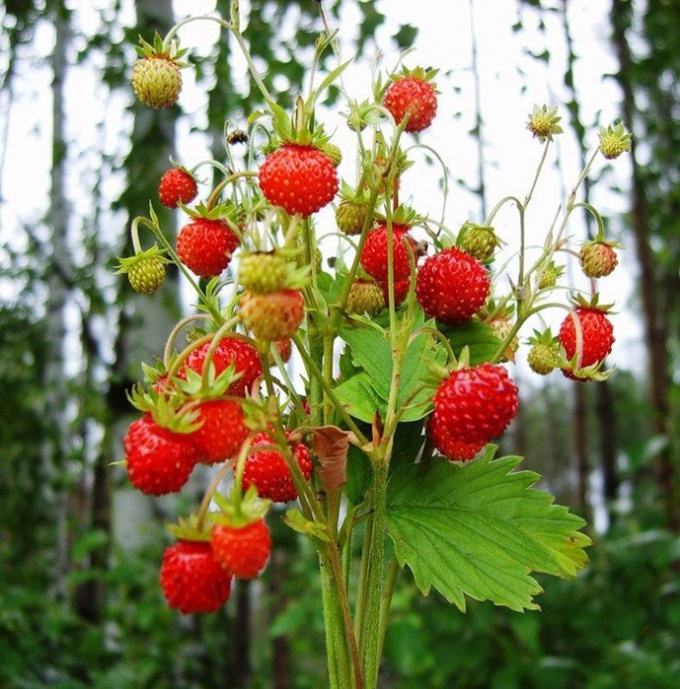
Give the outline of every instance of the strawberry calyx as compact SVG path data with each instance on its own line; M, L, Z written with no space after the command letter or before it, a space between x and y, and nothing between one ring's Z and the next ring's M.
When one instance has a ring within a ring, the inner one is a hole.
M436 86L434 80L440 69L426 69L420 66L410 69L404 67L398 72L389 74L389 80L384 86L380 85L381 89L379 92L381 98L388 86L392 83L400 81L406 78L412 78L423 82L430 83L435 89L436 94L441 92L436 89Z
M213 500L220 511L210 513L209 517L212 524L225 524L234 528L242 528L265 517L272 503L271 499L259 498L255 485L250 485L244 493L235 484L228 497L218 493L213 494Z
M160 260L165 264L172 262L166 256L166 250L159 248L156 243L149 249L138 251L132 256L128 257L120 257L117 259L118 263L117 269L114 274L127 274L135 266L147 260L152 259Z
M210 542L211 527L205 524L198 514L191 513L188 517L179 517L176 523L166 524L166 529L174 536L180 540L198 542Z
M158 32L156 32L152 43L147 42L142 36L139 36L139 45L134 47L140 58L149 58L164 59L174 62L178 67L183 68L190 65L186 62L181 62L178 60L187 53L187 49L179 49L179 40L175 39L168 41L162 38Z
M599 304L599 293L595 293L590 298L580 293L578 294L572 293L571 298L572 307L575 308L580 307L599 311L606 314L614 313L613 308L616 304Z

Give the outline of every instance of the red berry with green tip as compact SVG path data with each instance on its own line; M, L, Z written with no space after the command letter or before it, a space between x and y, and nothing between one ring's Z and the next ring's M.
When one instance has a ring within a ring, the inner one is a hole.
M260 518L242 526L236 526L224 523L217 523L213 528L211 534L211 545L215 555L225 569L239 579L252 579L258 577L263 570L271 553L272 541L269 529L264 519Z
M292 289L284 289L266 295L256 294L246 290L242 295L239 301L239 317L246 327L257 340L276 341L291 338L295 333L303 321L305 313L305 302L301 291Z
M128 475L133 486L145 494L160 495L177 492L187 483L198 458L196 449L189 435L176 433L161 426L154 421L148 412L131 424L123 440Z
M437 96L435 88L432 83L422 78L414 76L406 76L397 79L388 87L383 97L383 105L392 115L398 125L408 116L408 121L405 127L406 132L419 132L430 126L436 114L437 108Z
M243 397L252 392L263 372L260 354L255 347L245 340L234 337L225 337L220 340L215 349L211 360L217 377L233 364L236 373L240 374L238 379L231 384L225 394L233 396ZM190 352L185 361L185 367L191 369L202 376L206 360L211 345L209 341Z
M211 613L217 611L228 599L231 591L232 575L224 569L217 559L208 541L196 541L180 540L175 544L169 547L164 552L160 574L160 581L163 593L170 608L176 609L185 614L198 613Z
M613 333L613 325L601 309L579 306L574 309L574 315L567 315L561 325L558 338L564 349L568 360L572 359L579 350L577 331L575 320L580 324L582 339L579 359L577 364L580 369L598 364L603 361L611 351L615 339ZM564 375L575 380L586 380L588 378L576 375L571 370L563 369Z
M240 403L227 400L210 400L201 403L198 407L198 416L197 420L201 425L197 430L190 434L198 453L199 461L204 464L214 464L237 456L248 434L248 430L244 424L244 414Z
M313 146L288 143L267 155L259 171L259 186L269 202L284 209L290 215L298 213L306 217L316 212L328 204L334 198L339 186L337 171L333 160L319 149Z

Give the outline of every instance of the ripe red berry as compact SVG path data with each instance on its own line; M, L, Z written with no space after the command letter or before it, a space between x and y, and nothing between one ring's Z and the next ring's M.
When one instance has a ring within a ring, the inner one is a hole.
M198 453L200 463L212 464L235 457L238 453L248 434L248 430L244 424L244 414L240 403L226 400L210 400L201 403L198 408L199 412L197 421L202 424L197 430L190 434Z
M185 614L196 613L212 613L219 609L228 599L231 591L232 575L223 568L215 556L208 541L196 541L181 540L169 547L164 552L160 574L160 581L163 593L169 606Z
M164 173L160 180L158 190L159 198L162 204L169 208L177 208L179 203L187 204L194 200L198 193L198 189L196 181L193 176L185 170L178 168L171 168Z
M409 118L404 131L411 132L419 132L430 126L436 114L437 106L437 95L434 86L426 80L412 75L395 80L387 89L383 98L383 105L392 115L398 125L408 114Z
M239 239L224 221L218 219L194 218L191 222L183 227L180 231L177 238L177 253L182 263L198 276L208 278L220 275L229 265L233 253L239 245Z
M366 238L361 254L360 262L365 271L376 280L384 282L388 280L388 229L386 224L382 224L369 232ZM408 233L409 226L396 224L392 226L393 240L393 265L395 282L408 278L411 272L409 254L413 254L413 260L417 260L416 251L416 243Z
M471 256L455 247L450 247L428 258L419 269L416 280L416 297L426 314L445 324L459 324L470 320L486 301L490 288L490 279L483 265Z
M245 291L239 300L239 317L246 327L257 340L276 341L291 338L295 333L303 321L305 313L305 304L303 295L299 290L289 289L284 289L269 294L263 295Z
M398 280L394 282L394 298L396 307L400 306L407 297L410 286L410 278ZM382 290L386 305L389 305L389 285L388 281L379 281L378 283Z
M578 319L582 336L582 344L578 364L579 369L601 363L611 351L615 339L613 333L613 325L601 309L579 306L574 309L574 315L567 315L561 325L558 338L564 349L568 360L572 360L578 349L577 331L574 318ZM575 380L587 380L586 377L575 375L571 370L563 369L564 375Z
M261 432L256 435L253 441L252 451L248 456L245 466L243 477L243 488L244 492L251 484L255 485L259 497L269 499L275 502L288 502L297 499L297 493L285 457L276 449L266 449L257 450L258 446L276 445L269 433ZM303 443L297 443L293 449L293 453L305 479L309 481L312 471L312 462L308 448Z
M157 424L148 413L131 424L123 440L128 475L133 486L145 494L160 495L177 492L186 484L197 460L197 452L189 435L175 433Z
M457 437L449 432L445 423L446 415L441 416L434 412L428 420L426 428L428 435L436 449L444 456L451 461L466 461L474 458L479 451L484 447L486 443L482 441L470 442Z
M273 205L280 206L290 215L297 213L308 217L328 204L336 194L339 184L336 168L330 157L316 147L294 144L285 144L267 156L259 171L259 185L264 195Z
M272 545L272 541L269 529L264 519L260 518L240 527L233 526L225 523L218 523L213 527L211 535L211 545L215 555L225 569L239 579L252 579L257 577L263 570L270 555Z
M503 433L516 414L518 406L518 389L503 366L486 363L481 365L452 371L448 378L444 379L435 392L433 400L436 431L460 442L485 444Z
M233 364L236 373L240 374L239 378L229 386L225 394L233 396L245 397L247 393L252 393L257 382L263 373L261 358L256 348L243 339L232 337L226 337L221 339L213 353L212 360L216 378ZM206 359L211 343L205 343L190 352L185 361L185 367L191 369L202 376ZM184 374L180 373L180 378Z

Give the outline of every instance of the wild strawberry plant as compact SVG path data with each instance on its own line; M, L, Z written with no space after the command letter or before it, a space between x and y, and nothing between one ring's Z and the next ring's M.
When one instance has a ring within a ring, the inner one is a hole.
M347 95L346 122L356 138L356 177L341 179L337 168L343 155L321 126L317 104L330 84L339 81L347 62L317 80L291 113L282 110L260 80L239 27L238 2L227 20L218 16L190 17L151 43L143 41L133 75L133 88L143 104L160 109L178 101L182 79L177 33L188 21L216 21L239 44L267 106L239 128L225 127L225 160L210 161L219 179L208 185L196 171L203 162L174 163L159 182L160 202L184 215L176 241L167 241L153 207L132 223L134 255L119 260L134 289L145 294L160 288L166 263L174 262L195 292L195 311L176 324L156 365L143 364L144 376L129 397L140 413L124 439L127 472L134 487L149 495L180 492L198 463L213 466L214 477L200 505L168 528L177 540L166 550L159 577L168 605L183 613L212 612L227 602L234 580L260 576L274 547L267 522L279 518L318 549L330 687L376 687L392 595L407 569L424 595L433 589L464 612L467 596L519 611L537 609L537 572L572 578L586 565L584 522L534 486L540 476L518 469L519 456L496 457L498 441L516 416L520 398L511 370L524 334L529 366L543 376L558 368L578 384L608 376L602 365L615 341L607 307L597 303L597 280L616 268L616 244L606 239L600 213L577 197L597 157L614 158L629 148L629 137L620 125L600 129L600 142L540 247L532 252L525 244L525 214L555 135L561 132L556 108L535 107L526 126L542 146L534 181L525 198L502 198L487 217L451 228L399 202L413 134L436 124L436 73L419 67L380 77L361 102ZM508 203L518 210L519 228L515 259L499 267L498 248L515 240L495 233L494 217ZM577 251L569 234L569 218L580 207L596 217L598 236ZM581 266L592 288L564 298L561 257ZM525 330L554 309L565 310L558 338L547 329ZM319 245L328 235L337 234L342 249L324 257ZM338 50L327 29L317 42L315 62L324 50ZM319 210L333 207L336 221L327 227ZM360 547L360 565L353 567L352 552ZM142 250L141 230L154 242Z

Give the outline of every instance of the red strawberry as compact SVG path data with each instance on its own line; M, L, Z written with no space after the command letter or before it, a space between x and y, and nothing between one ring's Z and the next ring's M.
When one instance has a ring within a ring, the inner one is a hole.
M273 205L280 206L290 215L297 213L308 217L328 204L336 194L339 184L336 168L330 157L316 147L289 143L282 146L267 156L259 171L259 185L264 195Z
M241 297L239 303L239 317L246 327L257 340L274 341L283 340L293 336L304 319L305 309L304 297L299 290L289 289L284 289L265 295L255 294L246 290Z
M194 218L191 222L183 227L180 231L177 238L177 253L182 263L198 276L208 278L220 275L229 265L233 253L239 245L239 239L224 221L218 219Z
M582 368L600 364L611 351L614 341L613 326L603 311L597 308L591 308L584 306L579 306L574 309L575 319L571 314L566 316L560 327L558 338L564 349L568 360L572 359L577 351L578 344L575 317L579 320L582 336L582 346L577 367ZM564 375L575 380L587 380L586 376L579 376L567 369L563 369Z
M382 224L369 232L366 238L361 254L360 262L365 271L377 281L388 281L388 229L386 224ZM411 272L409 260L410 252L414 256L413 260L417 260L416 251L416 243L408 233L409 226L394 224L392 228L393 236L393 265L395 282L408 278Z
M437 106L437 96L435 88L426 78L424 72L420 69L420 74L398 77L387 89L383 97L383 105L393 116L398 125L408 115L408 121L405 127L406 132L419 132L430 126L436 114Z
M445 324L459 324L470 320L487 299L490 288L490 280L486 270L480 262L461 250L452 247L427 258L419 270L416 281L416 297L426 314Z
M516 414L518 406L518 389L503 366L484 363L478 366L465 368L452 371L449 376L440 383L433 398L436 435L441 438L443 434L460 442L472 444L478 443L485 444L503 433Z
M406 278L406 279L397 280L394 284L394 292L395 306L400 306L407 297L410 286L410 279ZM378 283L382 289L386 305L389 304L389 286L388 281L379 281Z
M198 452L200 462L204 464L212 464L235 457L239 451L248 434L248 430L244 424L244 417L241 405L237 402L224 400L210 400L201 403L198 408L199 414L197 421L202 424L197 430L190 434Z
M212 613L219 609L228 599L231 591L232 575L223 568L213 553L210 543L206 541L179 540L176 544L167 548L164 552L160 574L160 581L163 593L169 606L185 614L194 613Z
M197 460L197 452L189 435L175 433L157 424L148 413L131 424L123 441L129 478L133 486L145 494L160 495L177 492L186 484Z
M164 173L159 183L158 192L161 203L169 208L177 208L179 203L187 204L194 200L198 193L198 189L196 181L192 175L186 170L179 168L171 168Z
M213 353L212 362L217 377L233 364L236 372L242 375L225 391L227 395L245 397L247 393L252 393L255 385L263 372L261 358L257 350L248 342L242 339L233 337L226 337L221 339ZM185 361L185 367L193 370L202 375L207 354L211 343L206 343L191 351Z
M297 493L285 458L277 449L257 450L258 446L276 445L270 435L265 432L257 433L253 441L253 451L249 454L245 465L242 488L245 492L251 484L255 485L259 497L269 499L275 502L288 502L297 499ZM299 443L293 448L293 452L305 479L309 481L312 471L312 462L308 448L303 443Z
M434 412L430 417L427 424L427 432L433 444L438 451L448 459L452 461L463 461L473 459L480 450L484 447L486 443L482 441L471 442L463 440L453 435L448 431L445 423L446 415L441 416Z
M269 529L264 519L261 518L239 527L224 523L219 523L214 526L211 533L211 545L215 555L225 569L239 579L254 579L262 572L270 555L272 545L272 541Z

